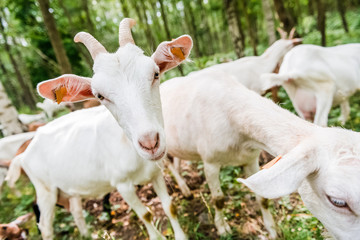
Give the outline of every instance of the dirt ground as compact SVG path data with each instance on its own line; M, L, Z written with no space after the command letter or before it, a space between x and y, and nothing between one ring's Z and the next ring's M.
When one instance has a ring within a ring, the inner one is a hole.
M176 183L172 178L167 170L165 170L165 178L168 188L169 193L173 198L177 206L179 218L185 232L195 231L191 227L196 226L196 234L189 234L191 239L197 239L199 235L204 237L200 239L219 239L213 221L213 212L210 207L210 192L206 184L203 174L199 174L198 168L196 164L190 164L183 160L181 169L187 173L184 177L193 194L193 199L185 199L181 193ZM112 206L111 219L100 221L103 211L102 200L89 200L84 203L85 209L92 215L96 217L94 237L98 235L105 239L111 239L110 236L116 239L137 240L147 239L145 227L143 225L118 193L115 191L111 193L110 202ZM229 223L235 232L229 239L267 239L267 233L264 227L258 205L256 204L254 194L244 187L238 191L245 191L244 198L241 202L239 207L234 207L232 201L234 196L227 195L227 206L224 210L226 215L230 215ZM171 239L172 235L170 225L162 208L161 203L150 184L137 188L137 193L142 202L152 210L155 223L163 234ZM294 204L298 204L299 199L296 195L290 199ZM261 164L265 163L273 157L264 155L265 159L263 159Z

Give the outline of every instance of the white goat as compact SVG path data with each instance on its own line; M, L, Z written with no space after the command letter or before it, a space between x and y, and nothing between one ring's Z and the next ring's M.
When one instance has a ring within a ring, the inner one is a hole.
M19 113L18 118L22 124L27 125L33 122L38 121L45 122L46 120L46 114L43 112L42 112L38 114L20 114Z
M5 161L10 160L15 157L15 155L21 145L26 141L34 137L35 133L36 132L25 132L27 133L22 133L9 136L0 139L0 161L7 160Z
M7 173L8 162L15 157L16 153L22 144L26 141L32 138L35 134L35 132L28 132L26 133L22 133L5 137L0 139L0 192L1 194L2 187L5 177Z
M235 61L216 65L190 74L190 78L194 74L196 74L197 78L207 78L210 72L218 71L225 72L232 75L236 80L244 85L248 88L260 94L263 92L260 78L261 74L273 72L281 62L285 54L297 44L301 42L301 39L296 38L292 40L292 33L289 40L285 39L278 40L273 44L260 56L245 57ZM179 184L179 187L185 196L191 195L190 190L184 181L171 164L167 165ZM270 213L261 204L261 210L264 216L266 226L271 234L271 237L275 237L277 232L273 229L274 225ZM228 226L220 221L215 221L220 235L230 230ZM254 164L258 164L258 156L260 152L258 152L253 155ZM168 118L167 113L172 112L167 109L164 112L164 116L166 123ZM175 153L174 158L174 163L179 166L177 155ZM165 104L163 108L171 108L171 104ZM163 97L163 102L170 101L165 97ZM228 125L222 126L218 125L218 127L222 129ZM171 134L166 136L169 139L173 137ZM223 124L227 124L227 122L223 122ZM164 96L167 96L166 92ZM224 216L219 213L222 217Z
M282 85L287 92L299 116L305 119L313 120L316 125L327 126L328 115L332 106L340 105L341 109L341 115L339 119L344 125L350 113L349 99L356 91L360 89L360 44L346 44L333 47L323 47L312 45L302 45L293 49L286 54L278 74L266 74L262 76L264 84L264 90L275 85Z
M170 42L161 43L151 58L144 55L142 50L134 44L130 28L135 24L135 20L127 18L121 21L119 29L119 39L120 47L116 53L108 53L102 45L88 33L80 32L75 37L75 41L84 43L89 50L94 60L94 76L89 78L68 74L38 84L38 91L43 97L59 102L74 102L96 97L104 105L108 108L134 145L140 155L146 159L156 160L164 156L166 150L162 116L160 104L159 87L159 75L165 71L175 67L187 57L192 46L191 39L187 35Z
M170 42L161 43L151 58L145 56L140 48L134 45L130 29L136 22L131 19L123 19L119 25L120 47L116 53L110 55L99 42L87 33L80 33L75 36L75 41L81 41L87 46L94 60L94 75L92 79L71 75L64 75L58 78L43 82L38 85L38 91L43 97L60 102L80 101L96 96L110 111L120 126L116 125L114 119L102 107L67 115L41 128L25 152L14 159L9 170L8 178L12 183L17 179L22 167L34 185L37 193L37 200L41 214L39 226L44 239L52 239L52 222L54 215L53 209L59 194L70 198L70 209L81 232L86 233L85 223L81 211L80 197L97 196L108 192L115 188L119 190L126 201L137 212L147 227L151 240L161 236L149 222L149 214L136 196L134 188L134 184L152 181L165 206L165 211L173 225L176 238L183 239L185 235L178 224L170 198L166 192L166 187L157 163L145 160L159 160L165 155L165 146L159 89L159 75L176 66L188 57L193 43L189 36L182 36ZM115 159L121 157L121 162Z
M57 104L52 101L48 99L46 99L42 102L38 102L36 105L37 107L41 109L45 112L48 119L52 119L55 113L56 112L58 111L66 108L66 104L64 103Z
M115 189L119 191L124 199L144 223L151 239L163 239L161 233L157 231L151 221L151 214L136 195L135 185L151 182L155 191L161 200L165 211L173 227L176 239L187 239L180 226L176 216L176 208L172 203L171 198L168 194L159 163L155 161L149 161L140 156L129 139L108 110L104 106L100 106L70 113L51 122L37 131L35 136L25 152L15 157L11 164L7 178L11 187L19 176L22 168L30 179L36 189L37 201L41 213L39 226L43 239L53 239L53 233L52 223L54 216L54 207L59 198L69 198L70 210L82 235L88 235L82 211L81 198L100 197Z
M294 39L280 39L273 43L262 55L258 56L243 57L235 61L219 64L210 67L205 69L211 69L216 70L223 71L234 76L238 81L249 89L261 94L264 92L263 82L260 79L261 74L274 72L278 65L280 65L286 53L290 51L294 46L300 43L303 39L296 38Z
M322 128L301 119L281 108L269 100L261 97L254 92L249 90L239 83L235 77L224 72L216 70L208 70L204 72L198 72L182 78L176 78L168 81L160 86L168 151L172 155L184 159L204 161L205 174L215 205L215 223L220 234L230 230L221 211L224 196L220 188L219 173L221 166L236 165L244 166L245 173L249 175L256 173L259 169L257 159L261 148L276 156L281 154L283 158L273 167L268 170L262 170L244 182L257 193L264 197L270 198L279 197L295 191L304 181L310 187L300 193L309 208L336 237L348 236L355 240L360 233L360 211L359 207L360 195L359 184L353 184L360 181L360 156L356 151L360 146L360 134L351 131L340 129ZM263 212L265 226L270 232L271 237L275 232L271 229L273 222L269 212Z

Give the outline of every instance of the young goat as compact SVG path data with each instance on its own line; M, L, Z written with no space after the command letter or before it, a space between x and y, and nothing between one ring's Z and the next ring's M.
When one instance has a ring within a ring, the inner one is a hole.
M66 115L51 122L39 129L25 152L19 155L12 161L7 178L11 187L19 176L21 168L25 171L36 189L37 202L41 213L39 226L43 239L53 239L52 223L54 216L54 207L59 198L69 199L70 210L81 233L87 236L87 230L82 212L81 198L100 197L117 188L124 199L144 223L151 239L163 238L151 222L151 214L136 195L135 185L151 182L155 191L161 200L165 211L173 227L176 239L187 239L180 226L176 216L176 208L172 203L171 198L168 194L159 163L146 160L139 155L128 138L107 109L103 106L77 111Z
M360 233L360 211L359 207L360 187L354 182L360 182L360 152L360 134L351 131L334 128L323 128L305 121L278 106L269 100L260 96L244 87L233 76L221 71L209 70L205 73L200 71L186 77L171 79L160 86L168 151L172 155L184 159L195 160L203 160L205 174L215 205L215 223L220 235L230 229L221 210L224 202L224 195L220 188L219 175L221 166L236 165L244 166L245 174L252 175L259 170L257 159L261 148L276 156L281 154L284 158L268 170L262 170L244 182L257 193L264 197L271 198L279 197L295 191L303 182L307 184L300 193L305 203L309 208L335 236L350 236L346 239L355 239ZM273 222L270 213L263 211L265 225L270 232L270 236L274 236Z
M21 224L22 225L29 221L33 215L31 212L27 214L19 217L15 220L7 224L0 224L0 239L3 240L3 239L8 240L22 240L27 239L27 234L25 230L21 228Z
M175 207L171 204L161 172L156 162L148 161L161 159L165 154L165 147L159 90L159 75L181 63L189 54L193 43L189 36L182 36L170 42L161 43L151 58L144 56L142 50L133 44L130 29L134 24L133 19L124 19L120 24L120 47L115 54L109 54L101 44L87 33L80 33L75 37L75 41L81 41L86 45L94 59L94 75L92 80L74 75L66 75L38 84L38 90L43 96L58 102L79 101L96 96L111 112L112 116L102 107L71 113L39 129L36 135L26 151L15 158L11 164L7 178L12 185L19 175L22 167L34 185L37 193L37 202L41 212L39 225L44 239L53 239L52 223L54 215L54 206L59 196L69 198L71 211L82 234L87 233L81 210L81 197L100 196L116 188L127 202L137 213L144 222L151 239L159 239L161 235L150 222L151 215L136 196L134 185L151 181L164 205L165 211L171 221L177 240L186 238L176 218Z
M159 92L159 75L176 66L187 57L192 46L191 39L185 35L173 41L162 43L152 57L145 56L142 50L134 44L130 28L135 24L135 20L126 18L121 21L119 29L119 41L120 47L116 53L108 53L102 45L94 38L90 34L82 32L77 34L74 38L76 42L82 42L88 49L94 61L94 74L92 78L80 77L75 75L67 74L54 79L38 84L38 91L44 97L59 102L74 102L96 97L104 105L108 108L131 141L140 155L149 160L156 160L162 158L166 152Z
M360 44L346 44L333 47L323 47L312 45L302 45L293 49L286 54L278 74L264 74L262 77L264 90L276 85L282 85L287 92L299 116L305 119L313 121L316 124L327 127L328 115L332 106L340 105L341 109L341 114L339 119L344 125L350 113L349 99L356 91L360 89L360 83L359 79L360 73Z
M282 39L278 40L272 45L260 56L245 57L235 61L216 65L190 74L190 78L194 73L197 77L206 78L210 71L218 71L225 72L232 75L236 80L244 85L248 88L260 94L262 93L262 88L260 80L261 74L273 72L275 69L281 62L286 53L297 44L301 42L301 39L293 39L291 34L290 39ZM176 179L182 192L187 197L191 195L190 189L188 187L185 182L177 172L172 164L167 164L170 170ZM261 204L261 210L265 219L265 224L272 237L276 237L276 233L273 228L274 226L270 213ZM220 234L222 234L230 230L226 223L221 223L221 221L215 221L217 227ZM254 160L254 164L257 164L258 158L260 152L253 154ZM174 164L179 165L179 160L174 154ZM164 116L165 120L168 116L165 114L169 111L167 109ZM163 101L168 101L168 98L163 98ZM171 105L165 104L170 109ZM166 137L171 139L172 135ZM223 125L218 127L222 129ZM254 167L253 171L255 171ZM223 216L219 213L223 217Z

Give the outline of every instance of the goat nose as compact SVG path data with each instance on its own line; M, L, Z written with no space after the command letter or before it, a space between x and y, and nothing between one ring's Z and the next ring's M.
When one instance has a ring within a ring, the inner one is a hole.
M138 141L142 149L151 154L154 154L157 150L159 146L159 133L157 132L154 132L146 134Z

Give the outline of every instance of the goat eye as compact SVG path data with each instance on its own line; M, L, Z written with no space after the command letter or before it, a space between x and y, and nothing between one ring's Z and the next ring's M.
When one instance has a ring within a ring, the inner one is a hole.
M339 199L332 197L328 196L329 201L336 207L340 208L344 208L348 206L346 202L347 201L341 200L343 199Z
M154 75L154 79L158 79L159 77L159 73L157 71Z
M99 100L103 100L104 98L101 94L97 94L96 96Z

